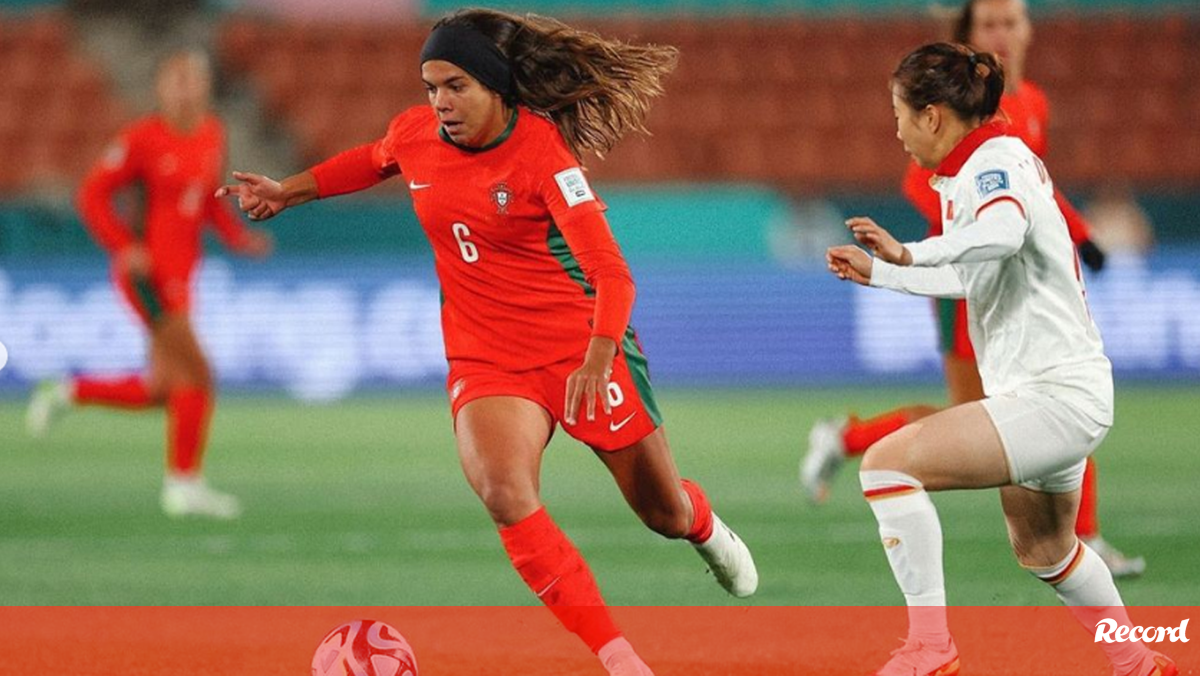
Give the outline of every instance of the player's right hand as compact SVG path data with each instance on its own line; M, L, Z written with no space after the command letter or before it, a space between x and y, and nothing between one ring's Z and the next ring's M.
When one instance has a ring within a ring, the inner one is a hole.
M605 414L611 416L612 410L608 395L608 386L612 373L612 367L617 351L617 345L612 339L600 336L594 336L590 339L583 365L571 373L566 380L566 389L564 405L564 421L570 425L576 424L580 407L583 407L587 421L594 421L596 417L596 404L598 400Z
M235 171L231 174L239 183L221 186L214 195L219 198L231 195L237 196L238 206L251 220L266 220L281 212L286 206L286 196L282 183L262 175Z
M912 262L905 260L907 252L906 248L889 233L870 218L862 217L854 217L847 220L846 224L858 242L872 250L875 256L889 263L900 265L907 265Z
M862 249L853 245L841 245L828 248L826 257L829 270L841 279L852 281L864 286L869 285L873 266L873 259Z
M145 246L141 244L132 244L122 249L117 255L115 263L118 271L122 274L131 277L145 277L150 274L151 262L149 254Z

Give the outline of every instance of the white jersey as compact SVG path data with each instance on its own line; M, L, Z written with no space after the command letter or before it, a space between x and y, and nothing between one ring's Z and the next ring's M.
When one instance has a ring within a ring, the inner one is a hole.
M969 331L986 395L990 397L1032 388L1068 400L1101 425L1111 425L1113 412L1112 369L1087 306L1077 258L1064 217L1055 202L1053 185L1040 159L1018 138L1004 135L997 125L984 125L970 134L943 162L931 182L941 196L944 235L907 245L914 263L910 268L875 261L870 284L916 294L967 299Z

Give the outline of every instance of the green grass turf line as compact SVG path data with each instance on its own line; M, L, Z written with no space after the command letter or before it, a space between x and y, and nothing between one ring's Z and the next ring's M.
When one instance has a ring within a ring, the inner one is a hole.
M437 605L534 603L533 598L510 568L491 525L460 473L443 396L358 398L331 406L306 406L285 399L224 397L218 405L208 456L210 482L243 498L247 514L236 523L167 520L158 510L164 424L161 412L132 414L89 409L72 413L41 443L22 436L23 402L0 400L0 602L7 604ZM753 548L760 570L759 605L900 604L868 507L860 498L853 464L837 477L829 503L817 509L805 503L796 483L798 459L813 420L854 407L865 415L911 401L941 402L938 390L664 390L659 398L681 473L704 484L718 512ZM1147 577L1120 584L1127 604L1200 604L1200 579L1193 573L1200 551L1194 480L1200 460L1200 391L1184 388L1119 387L1117 425L1100 451L1101 522L1111 543L1148 557ZM546 456L543 494L554 516L584 552L611 604L734 604L705 573L703 564L687 545L662 540L641 526L596 458L559 430ZM995 490L935 495L944 526L949 601L964 605L1057 603L1052 593L1017 567L1007 546Z

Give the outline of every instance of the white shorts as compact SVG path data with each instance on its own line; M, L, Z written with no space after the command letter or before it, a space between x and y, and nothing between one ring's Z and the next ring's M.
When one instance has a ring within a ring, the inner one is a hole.
M1096 422L1074 405L1045 393L1027 390L988 398L982 402L999 433L1007 459L1012 483L1043 493L1065 493L1081 488L1087 458L1106 436L1109 427Z

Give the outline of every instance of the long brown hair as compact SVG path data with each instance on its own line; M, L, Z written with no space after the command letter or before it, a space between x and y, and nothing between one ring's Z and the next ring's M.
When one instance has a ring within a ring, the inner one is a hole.
M487 9L466 9L441 19L435 27L450 24L470 26L491 39L510 62L517 92L508 103L523 105L552 119L576 157L590 151L602 157L629 131L647 133L644 120L652 98L663 94L662 79L676 67L679 50L669 46L629 44L572 27L554 19L533 14L518 15Z
M992 53L978 52L962 44L946 43L933 43L918 48L905 57L893 73L892 80L902 91L902 97L911 108L920 111L932 104L944 104L965 121L989 119L997 113L1004 88L1005 75L999 60Z

